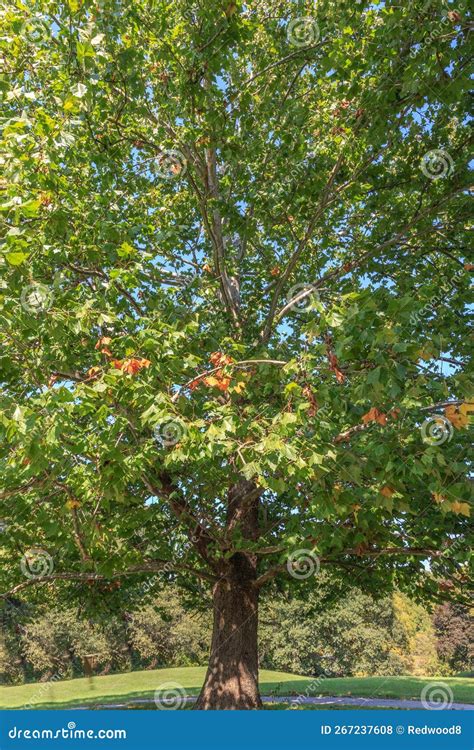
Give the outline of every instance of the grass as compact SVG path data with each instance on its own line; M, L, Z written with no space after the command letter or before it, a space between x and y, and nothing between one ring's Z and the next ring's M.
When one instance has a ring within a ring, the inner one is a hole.
M186 667L134 672L45 683L35 683L18 686L0 687L0 709L21 708L27 704L40 708L71 708L78 705L97 705L111 703L126 703L134 699L153 699L154 693L164 682L174 682L183 687L188 695L197 695L204 678L205 667ZM260 670L260 687L263 695L280 696L304 694L310 696L326 695L337 696L400 698L419 700L423 686L430 682L441 681L449 685L457 702L474 703L474 681L468 678L399 677L335 678L314 680L310 678L276 671Z

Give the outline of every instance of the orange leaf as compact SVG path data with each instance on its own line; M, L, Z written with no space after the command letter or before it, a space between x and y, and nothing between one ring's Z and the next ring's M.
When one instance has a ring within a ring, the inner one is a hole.
M451 503L451 511L457 514L461 514L468 517L470 516L470 507L468 503L464 502L455 501Z
M101 373L101 368L96 366L95 367L91 367L87 372L86 375L90 378L94 378L99 375L100 371Z
M217 387L220 391L225 392L228 390L230 385L231 379L227 377L223 378L218 382Z
M465 427L469 424L469 419L468 415L465 410L461 412L461 407L458 408L456 405L449 405L444 410L445 415L454 427L461 429ZM461 406L465 406L464 404Z
M111 342L111 338L106 336L99 338L95 346L96 351L97 350L101 349L102 346L108 346Z
M467 264L464 264L464 269L468 271L473 271L474 269L474 264L469 263L465 263Z
M362 423L367 424L374 421L383 426L385 426L387 422L387 416L379 411L377 407L372 407L367 413L362 416Z
M271 269L270 274L271 276L275 277L280 275L281 271L280 267L277 265Z
M232 358L226 355L221 352L215 352L210 355L209 360L215 367L220 367L235 362Z
M220 382L218 378L214 376L208 376L203 379L203 380L206 385L210 387L214 387L218 386L219 382Z
M390 486L386 485L380 490L380 494L387 498L391 498L395 492Z
M439 504L445 501L446 500L445 496L440 493L432 493L434 501Z
M134 375L138 373L141 369L149 367L151 363L149 360L141 358L131 358L123 361L122 366L117 369L121 369L128 374Z

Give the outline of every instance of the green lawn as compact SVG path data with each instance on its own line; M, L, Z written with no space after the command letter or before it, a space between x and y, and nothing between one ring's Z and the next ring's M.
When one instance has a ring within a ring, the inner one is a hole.
M131 699L142 698L153 698L155 690L165 682L175 682L182 686L188 695L198 694L205 672L205 667L188 667L155 670L45 683L38 683L0 688L0 709L19 708L29 703L39 708L72 707L79 704L124 703ZM262 695L289 695L306 694L310 696L326 695L339 696L405 698L420 699L421 690L426 683L440 681L447 683L453 692L455 701L474 703L474 683L472 679L459 677L451 678L379 677L367 678L336 678L316 680L282 672L263 670L259 673Z

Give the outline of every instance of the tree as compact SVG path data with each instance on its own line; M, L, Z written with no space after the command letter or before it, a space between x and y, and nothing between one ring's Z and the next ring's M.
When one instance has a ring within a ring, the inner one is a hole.
M439 658L447 664L449 668L455 672L472 670L474 651L472 631L472 615L469 608L458 604L444 603L435 610L433 620L437 641L437 649Z
M47 1L2 8L3 79L2 278L0 320L2 573L2 595L38 596L51 585L97 605L127 596L128 583L172 582L192 589L213 588L214 622L209 668L197 708L259 708L257 630L259 592L268 582L284 576L295 586L310 586L320 565L339 573L341 585L359 580L368 591L398 584L420 597L454 597L466 582L464 545L470 488L464 453L469 412L468 342L464 323L470 266L467 262L467 12L439 1L377 6L322 0L316 13L303 2L261 0L258 4L140 0L121 5L117 0Z

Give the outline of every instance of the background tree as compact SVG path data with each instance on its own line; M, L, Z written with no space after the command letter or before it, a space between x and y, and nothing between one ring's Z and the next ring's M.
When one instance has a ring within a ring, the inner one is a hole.
M439 658L448 665L454 671L472 671L474 654L473 624L471 611L467 608L456 604L445 603L436 609L434 616L434 624L437 641L437 650Z
M213 587L214 625L208 671L198 708L259 708L257 636L258 599L262 587L277 576L310 587L320 565L339 573L341 584L362 582L367 591L389 589L395 582L419 597L455 597L466 583L465 544L470 486L465 456L469 407L468 342L464 321L470 269L467 259L467 11L443 1L380 5L324 0L317 5L287 0L255 3L132 1L41 2L2 8L2 248L0 445L2 541L1 589L5 597L56 584L91 605L126 596L129 583L154 574L188 588Z

